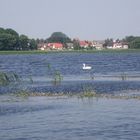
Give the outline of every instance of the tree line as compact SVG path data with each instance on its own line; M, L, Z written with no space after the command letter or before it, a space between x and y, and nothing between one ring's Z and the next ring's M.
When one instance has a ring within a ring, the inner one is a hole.
M9 29L0 28L0 50L32 50L37 49L37 44L35 39L29 39L28 36L21 34L23 35L19 35L15 30L8 28Z
M134 49L132 48L136 49L140 49L140 36L128 36L124 38L123 41L127 42L129 46L129 48Z
M68 46L67 44L72 42L74 49L79 49L80 47L79 43L76 39L72 40L65 34L61 32L54 32L49 38L45 39L29 39L28 36L21 34L23 35L19 35L15 30L8 28L9 29L0 28L0 50L36 50L37 48L37 44L42 43L52 43L56 42L58 43L62 43L65 48L69 47ZM127 36L123 39L118 39L115 41L123 43L128 44L129 48L133 49L140 49L140 36ZM105 40L103 45L104 47L108 46L112 46L113 44L113 39L111 38L109 38Z
M120 40L121 39L117 39L116 42L119 43L128 44L129 48L132 49L140 49L140 36L126 36L126 37ZM103 45L104 47L109 46L113 46L113 39L111 38L109 38L105 40Z
M68 36L61 32L54 32L50 37L44 40L45 39L37 39L37 43L49 43L58 42L63 44L65 48L69 47L67 45L67 43L73 43L73 46L75 50L79 50L80 48L79 42L76 40L75 39L71 40ZM140 49L140 36L126 36L125 38L121 39L117 39L116 42L119 43L126 44L130 47L128 48L135 49ZM107 38L109 39L105 39L103 46L105 47L109 46L113 46L114 41L113 38ZM90 45L88 48L90 49Z
M72 42L70 38L65 34L61 32L55 32L53 33L52 33L50 37L45 39L38 39L36 40L38 44L39 43L54 43L55 42L65 44L63 43L68 43Z
M52 33L50 37L46 39L37 39L37 43L39 44L40 43L57 43L55 42L63 44L64 48L66 48L66 49L70 47L72 45L74 49L74 50L78 50L81 49L80 45L78 40L75 39L71 40L71 38L70 38L65 34L61 32L56 32Z

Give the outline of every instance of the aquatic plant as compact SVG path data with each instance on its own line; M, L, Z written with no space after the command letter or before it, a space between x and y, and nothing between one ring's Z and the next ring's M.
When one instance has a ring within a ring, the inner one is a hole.
M79 96L83 98L84 97L88 97L88 98L92 97L96 97L96 92L92 91L94 92L85 92Z
M93 72L89 74L91 75L90 76L91 80L94 80L95 78L95 76Z
M46 66L47 70L46 76L48 77L48 76L52 78L52 84L55 85L60 85L63 79L63 77L60 71L59 70L55 70L54 67L53 69L50 63L46 62Z
M60 85L62 80L63 80L63 76L61 74L58 70L56 70L53 75L53 81L52 81L54 85Z
M34 82L32 76L30 74L29 79L30 83L33 84Z
M127 75L123 72L120 77L121 77L121 80L124 81L127 79Z
M13 94L17 97L21 97L26 98L30 96L30 92L26 90L22 90L18 91L15 93Z
M51 70L51 66L49 62L47 65L48 70Z
M9 79L7 75L5 74L7 73L0 72L0 86L4 86L8 84L9 83Z
M91 86L84 86L83 88L83 92L81 93L79 97L83 98L84 97L89 97L87 98L94 97L95 97L97 93L95 92L97 91L93 90Z
M6 86L10 84L17 83L15 82L20 82L20 78L16 73L10 72L12 73L0 72L0 86Z

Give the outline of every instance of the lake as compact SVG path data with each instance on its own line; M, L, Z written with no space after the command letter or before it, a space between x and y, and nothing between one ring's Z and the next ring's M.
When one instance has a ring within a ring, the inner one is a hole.
M1 97L0 102L0 139L5 140L67 140L94 140L92 139L101 140L129 140L140 140L140 134L139 132L140 128L140 101L131 99L130 100L112 99L99 98L99 99L94 98L90 99L83 99L62 97L30 97L27 99L14 99L10 96L8 102L6 97Z
M40 54L0 55L0 68L1 72L5 72L16 73L22 80L18 83L12 83L6 86L0 86L0 139L5 140L80 140L119 140L140 140L140 100L136 99L107 98L105 97L82 98L75 96L66 96L67 93L80 94L87 90L94 91L98 94L129 95L140 95L140 53L100 53L56 53ZM43 96L29 97L17 97L11 94L21 90L25 90L31 92L40 94L41 93L64 93L64 96L47 97ZM85 63L92 66L92 70L82 70L82 64ZM62 77L61 81L57 82L54 80L58 75Z
M118 93L121 91L136 90L140 89L140 53L50 53L48 54L41 54L7 55L0 55L0 70L6 72L13 72L17 74L21 77L22 81L19 83L11 86L5 87L0 87L0 93L8 93L13 92L17 90L26 90L34 92L44 92L57 93L61 92L66 93L70 92L73 93L82 92L85 88L89 88L99 93L112 93L110 94ZM91 70L82 70L83 62L92 66ZM61 82L54 84L56 75L57 72L62 78Z

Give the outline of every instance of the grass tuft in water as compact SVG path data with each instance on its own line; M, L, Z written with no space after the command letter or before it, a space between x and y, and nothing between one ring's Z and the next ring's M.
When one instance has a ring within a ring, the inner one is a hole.
M30 96L30 92L29 92L26 90L21 90L19 91L14 94L16 97L20 97L27 98Z
M101 98L112 99L124 99L126 100L131 99L135 99L140 100L140 96L138 95L134 95L118 94L114 94L102 93L102 94L92 90L93 91L85 91L81 93L68 93L70 92L66 93L65 92L63 93L64 92L58 93L51 93L47 92L49 93L41 92L43 93L36 92L36 93L25 90L20 90L22 91L19 91L14 94L12 94L16 97L18 97L22 99L22 98L24 99L28 99L28 97L57 97L57 98L61 97L64 98L62 97L70 98L74 97L82 99L92 99L96 98L97 99Z
M0 72L0 86L6 86L12 83L20 82L20 78L19 77L16 73L12 73Z
M93 91L94 92L85 92L79 96L82 98L87 97L87 98L96 97L97 93Z
M127 75L124 73L122 73L121 76L120 76L122 81L125 81L127 79Z
M55 71L53 77L53 82L52 80L53 85L60 85L63 79L63 77L59 71Z
M85 97L89 98L94 97L96 97L97 94L95 90L93 90L91 86L84 86L83 88L83 92L81 93L79 97L84 98Z

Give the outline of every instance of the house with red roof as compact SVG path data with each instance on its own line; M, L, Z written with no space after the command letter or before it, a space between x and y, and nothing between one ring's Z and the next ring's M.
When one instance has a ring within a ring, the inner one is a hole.
M88 48L89 47L89 43L86 41L79 41L79 44L81 48Z
M48 43L47 45L49 49L60 50L64 49L63 48L63 44L61 43Z
M61 43L42 43L38 44L38 49L41 50L62 50L63 48L63 44Z

